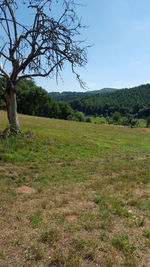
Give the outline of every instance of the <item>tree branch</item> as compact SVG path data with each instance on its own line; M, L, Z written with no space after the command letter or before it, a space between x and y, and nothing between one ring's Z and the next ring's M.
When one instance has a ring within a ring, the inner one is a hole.
M10 31L11 33L10 29L9 24L6 13L4 9L5 8L0 7L4 15L6 24L7 26L7 32L5 28L4 29L6 33L7 34L10 41L10 47L12 47L12 42L11 35ZM2 22L2 19L1 20Z
M20 81L18 80L34 77L46 77L50 75L50 74L56 67L57 66L61 64L63 62L64 58L60 60L54 65L53 66L47 73L45 70L45 73L39 73L35 74L37 73L32 74L28 74L20 76L19 76L17 81Z
M11 16L12 18L14 30L15 37L15 41L17 41L17 25L15 17L13 10L10 5L8 1L9 0L5 0L8 8Z
M86 48L81 48L81 41L77 41L77 36L81 27L80 21L75 12L75 4L74 0L62 0L63 5L61 6L62 10L62 14L58 17L51 17L52 12L51 8L53 7L53 0L30 0L28 6L28 1L24 0L26 7L30 9L34 9L34 16L31 25L28 27L19 22L17 18L16 7L17 3L19 9L19 1L15 0L3 0L0 4L0 26L3 27L2 31L4 33L4 43L6 43L6 48L0 50L0 57L2 57L3 63L0 64L0 73L8 79L14 84L20 80L25 78L36 77L43 77L50 76L51 72L56 76L56 80L62 69L66 60L71 64L72 70L78 80L82 84L80 77L75 71L75 66L83 66L87 63L86 56ZM4 58L13 64L10 76L5 69L4 64ZM56 0L56 4L60 5L60 2Z
M10 57L6 56L3 52L0 51L0 56L2 56L6 59L10 61Z
M9 74L4 68L2 63L0 61L0 70L3 75L7 78L10 79L10 75Z

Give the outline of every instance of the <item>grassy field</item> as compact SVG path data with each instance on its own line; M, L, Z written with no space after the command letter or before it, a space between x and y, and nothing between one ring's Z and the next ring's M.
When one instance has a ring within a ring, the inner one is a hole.
M21 126L24 134L18 137L0 138L0 259L0 266L26 267L31 266L48 267L110 267L131 266L146 267L150 266L150 129L131 129L127 127L82 123L49 119L20 115ZM0 112L0 131L7 125L5 112Z

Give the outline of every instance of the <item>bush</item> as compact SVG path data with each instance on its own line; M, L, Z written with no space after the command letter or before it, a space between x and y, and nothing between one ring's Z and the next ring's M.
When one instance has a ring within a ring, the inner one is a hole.
M113 115L112 120L113 118L113 122L119 124L121 117L121 116L120 112L114 112Z
M72 113L68 115L67 120L78 121L82 122L86 121L84 116L82 112L72 112Z
M87 117L85 121L89 123L93 122L92 121L91 118Z
M148 117L146 121L146 127L149 128L150 128L150 117Z

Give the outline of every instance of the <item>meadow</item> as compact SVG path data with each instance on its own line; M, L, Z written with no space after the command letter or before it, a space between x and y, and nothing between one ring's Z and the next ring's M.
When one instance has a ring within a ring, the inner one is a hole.
M52 267L119 267L123 266L130 267L150 267L150 128L131 128L120 126L68 121L20 115L20 120L22 132L18 137L10 137L0 138L0 254L0 266L29 267L27 266ZM7 126L6 113L0 111L0 132Z

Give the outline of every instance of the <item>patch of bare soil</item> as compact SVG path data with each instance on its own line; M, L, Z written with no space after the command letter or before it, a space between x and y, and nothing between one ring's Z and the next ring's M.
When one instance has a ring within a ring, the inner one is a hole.
M143 188L140 187L139 189L139 187L134 190L134 195L137 199L138 198L145 196L150 196L150 185L146 185L146 189L145 187Z
M77 219L77 215L69 215L71 216L67 216L66 219L70 222L78 220Z
M28 186L23 185L25 186L21 186L16 189L16 190L18 193L29 194L35 193L37 191L33 188Z
M145 160L149 158L147 155L145 156L140 156L134 157L134 160L138 160L136 161L141 160Z

